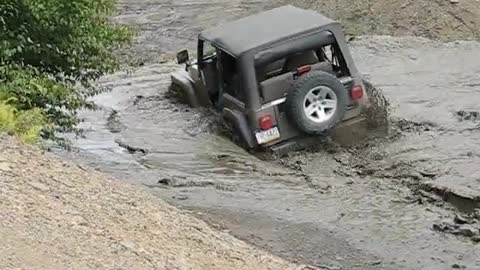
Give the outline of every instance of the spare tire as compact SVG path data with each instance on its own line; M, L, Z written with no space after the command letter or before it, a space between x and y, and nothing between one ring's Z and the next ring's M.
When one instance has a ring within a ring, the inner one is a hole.
M320 134L332 128L344 118L347 109L348 95L344 85L334 76L321 71L312 71L298 78L295 82L292 88L288 93L286 99L286 109L287 115L296 127L307 134L316 135Z

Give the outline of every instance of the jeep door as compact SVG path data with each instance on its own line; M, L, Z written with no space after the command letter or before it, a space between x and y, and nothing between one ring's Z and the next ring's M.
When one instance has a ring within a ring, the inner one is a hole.
M211 43L207 41L199 40L198 45L198 66L200 79L203 84L209 98L211 102L212 102L218 98L219 84L219 74L217 66L217 61L218 59L217 54L217 50Z

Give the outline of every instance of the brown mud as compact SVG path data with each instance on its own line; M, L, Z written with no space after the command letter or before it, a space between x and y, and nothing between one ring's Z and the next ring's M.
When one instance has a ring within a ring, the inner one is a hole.
M175 51L185 48L195 49L195 37L198 31L216 24L279 4L271 1L209 1L123 0L120 4L122 14L117 17L118 21L138 26L142 30L132 50L124 53L141 65L128 71L105 77L101 83L113 90L94 99L103 109L98 112L84 112L85 135L74 142L75 151L63 155L78 159L127 181L149 187L153 193L175 205L190 210L204 220L238 237L291 261L314 265L322 269L423 269L480 268L480 247L477 243L480 225L477 212L479 188L480 138L477 117L478 105L474 97L479 94L480 76L480 44L472 41L441 42L415 37L358 36L350 43L356 63L372 85L383 91L369 91L376 106L369 113L371 127L377 131L347 147L333 140L320 140L319 146L309 151L297 152L275 161L262 160L243 151L218 131L218 122L202 110L194 110L173 102L166 95L169 85L169 73L178 68L172 61ZM479 11L466 0L455 6L434 1L406 1L402 12L389 11L386 7L398 5L401 1L319 1L311 4L337 14L352 35L371 33L403 35L421 34L441 39L475 38L476 34L455 23L446 31L453 15L469 17ZM430 22L438 27L425 32L429 25L423 25L425 12L435 12ZM363 12L374 8L381 14ZM375 31L369 32L371 25L376 25ZM352 16L360 12L361 18ZM395 28L394 21L402 25Z
M368 35L418 36L443 41L466 40L480 40L480 10L478 0L461 0L456 3L449 0L407 0L403 1L391 0L352 1L344 0L304 0L294 1L284 0L280 3L291 3L303 7L317 10L341 22L345 27L346 34L351 36Z

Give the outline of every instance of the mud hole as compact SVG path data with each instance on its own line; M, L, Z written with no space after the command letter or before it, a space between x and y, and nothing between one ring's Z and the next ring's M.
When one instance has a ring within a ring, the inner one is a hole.
M435 136L449 132L455 132L430 121L418 122L391 116L389 102L381 90L366 82L367 89L371 99L372 107L367 114L371 135L347 147L338 144L331 140L325 140L321 146L313 147L306 151L299 151L293 152L277 161L278 164L299 172L310 187L324 193L330 189L331 185L312 181L312 167L318 166L319 156L330 156L333 161L333 172L337 177L371 179L387 179L394 183L408 187L412 191L404 198L403 202L428 206L432 205L446 209L453 213L460 211L463 216L455 215L454 219L445 220L440 223L434 223L432 228L437 231L451 234L471 239L475 243L480 242L480 200L479 196L465 197L458 193L447 188L440 188L430 185L432 181L444 175L448 175L449 171L440 164L432 165L429 159L417 159L413 161L399 160L392 156L387 145L401 141L402 137L412 134L421 134L430 133ZM461 121L470 120L476 122L477 112L457 111L456 115ZM401 150L395 154L415 154L422 149L412 146ZM352 179L345 184L351 185L355 183ZM464 222L458 220L469 220Z
M452 17L471 5L470 0L454 8L440 3L430 6L424 1L391 2L375 1L300 1L296 4L318 7L348 23L347 28L355 37L350 43L356 63L366 76L366 86L373 105L367 113L371 133L365 138L356 140L348 146L325 137L314 147L279 158L266 155L251 155L232 143L227 129L212 112L189 108L172 100L169 90L169 73L178 68L173 62L175 51L185 48L194 49L196 33L209 26L280 4L272 1L180 1L148 0L138 1L122 0L120 4L122 14L115 20L139 27L141 32L131 51L119 52L135 65L127 71L103 78L101 84L113 90L97 97L95 101L104 110L83 113L85 136L75 141L73 153L62 153L127 181L141 185L174 205L187 209L214 225L230 231L234 235L289 260L310 264L325 269L423 269L480 268L479 231L478 207L480 200L478 165L480 161L480 140L477 97L480 83L480 43L463 41L443 43L416 37L356 36L360 33L399 34L419 34L436 37L441 35L446 22L451 22L458 32L447 31L451 37L473 37L468 19L465 25ZM440 7L445 7L439 14L449 13L446 17L436 14L429 23L440 26L429 30L421 24L424 12L436 12ZM404 5L405 12L393 15L384 9L390 5ZM413 10L421 10L413 20L401 17ZM407 27L411 21L416 22L415 27ZM478 11L472 8L467 16ZM360 18L351 14L363 14ZM378 10L370 13L364 10Z

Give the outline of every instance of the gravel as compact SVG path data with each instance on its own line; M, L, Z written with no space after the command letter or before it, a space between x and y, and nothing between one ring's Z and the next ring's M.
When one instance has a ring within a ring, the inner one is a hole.
M200 269L302 269L302 266L296 266L252 247L228 234L215 231L205 223L179 210L135 187L127 185L84 167L60 160L52 154L33 147L24 145L7 136L0 136L0 238L3 242L0 246L0 269Z

